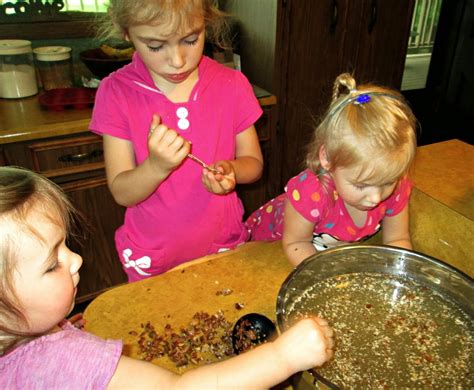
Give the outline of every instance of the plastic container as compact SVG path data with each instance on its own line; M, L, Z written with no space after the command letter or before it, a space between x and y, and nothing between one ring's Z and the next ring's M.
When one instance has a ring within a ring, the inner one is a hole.
M66 109L86 109L92 107L95 99L96 89L90 88L59 88L43 92L39 96L39 102L43 108L54 111L62 111Z
M32 51L35 53L36 65L39 72L40 79L43 89L46 91L54 89L71 88L73 85L73 74L71 52L71 47L55 46L47 46L36 48Z
M24 40L0 40L0 98L21 98L31 96L38 93L38 89L33 54L30 41Z

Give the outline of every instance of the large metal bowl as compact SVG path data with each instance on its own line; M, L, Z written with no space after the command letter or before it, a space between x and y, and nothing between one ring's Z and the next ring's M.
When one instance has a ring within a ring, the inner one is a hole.
M410 283L414 283L413 292L419 287L428 294L432 294L451 305L458 311L466 325L466 332L461 337L466 337L469 341L466 351L468 366L461 376L466 376L466 383L461 379L461 388L472 388L474 367L474 284L473 279L456 269L434 258L411 251L385 246L356 245L340 247L313 255L297 266L284 282L278 294L276 311L278 329L283 332L298 318L310 315L321 315L327 318L336 331L336 344L334 360L338 359L338 327L343 318L328 318L332 301L323 302L325 298L317 295L323 291L321 287L329 280L339 280L339 278L357 278L361 275L371 275L396 282L386 284L390 290L386 295L389 304L394 310L406 304ZM374 328L370 329L370 321L377 321L369 315L361 317L361 313L371 310L371 304L367 304L363 307L357 306L354 290L350 290L347 300L342 297L343 312L347 314L345 330L350 329L360 324L362 317L367 321L358 332L364 332L367 328L369 333L360 337L364 340L374 340L374 337L385 338L385 342L390 343L390 334L394 334L393 329L381 329L372 334ZM390 388L407 386L407 381L383 383L371 376L375 369L375 364L389 365L388 361L381 359L374 363L370 352L361 359L358 375L362 377L364 388L380 388L386 385ZM320 382L331 388L350 387L324 376L325 366L317 370L310 370L312 377L305 375L295 385L300 389L321 387ZM438 344L436 348L454 348L456 344L450 344L452 340L458 340L461 336L449 333L452 327L443 338L447 346ZM424 378L424 382L414 382L411 387L419 387L421 383L435 388L443 383L438 382L438 377ZM426 348L425 360L422 356L419 364L434 364L430 349ZM417 318L410 319L410 314L401 318L403 325L411 323L423 328L423 324L416 324ZM371 292L363 291L366 287L361 285L359 290L370 297ZM413 353L413 348L407 343L407 353ZM407 372L400 375L418 375L415 368L411 374ZM356 354L358 346L351 344L352 351ZM434 314L432 324L436 327L437 315ZM415 342L425 342L422 338L418 340L414 332ZM345 287L353 282L343 282L340 286ZM382 372L388 367L381 367ZM451 350L442 352L450 354ZM460 331L453 328L452 332ZM306 310L305 306L312 307ZM426 301L420 300L421 304Z

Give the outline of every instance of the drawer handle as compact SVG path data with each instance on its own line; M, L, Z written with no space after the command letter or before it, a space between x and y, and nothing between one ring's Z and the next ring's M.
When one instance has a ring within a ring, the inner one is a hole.
M100 149L96 149L88 153L70 154L63 155L58 157L58 161L65 162L78 162L95 158L100 157L103 155L103 150Z

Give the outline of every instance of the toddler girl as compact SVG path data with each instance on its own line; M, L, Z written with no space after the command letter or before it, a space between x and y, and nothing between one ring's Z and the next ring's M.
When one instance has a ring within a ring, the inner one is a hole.
M131 63L101 81L97 94L90 129L103 137L105 161L109 188L117 203L127 207L124 224L117 231L115 237L117 251L130 281L159 274L185 261L234 247L248 240L248 232L243 223L243 206L235 191L236 184L256 181L261 176L263 160L254 124L262 112L249 82L242 73L226 67L203 55L206 33L214 40L214 36L221 36L223 17L211 0L110 0L108 12L113 33L132 42L136 50ZM204 169L189 156L190 152L209 166Z
M231 359L192 370L180 376L152 364L122 356L122 342L112 340L104 340L76 328L68 322L58 325L72 309L79 279L78 272L82 264L82 258L67 247L66 239L73 211L63 192L50 181L30 171L11 167L0 167L0 389L91 389L136 388L223 389L227 388L262 389L278 384L294 373L323 363L332 356L333 339L332 331L324 320L318 318L302 320L277 339Z
M383 227L383 244L411 249L408 215L408 202L412 186L407 177L407 173L414 159L416 147L416 120L401 94L396 91L369 84L357 87L353 78L346 73L337 77L334 86L333 100L324 118L315 131L308 150L306 161L307 168L288 182L286 192L263 206L248 218L247 225L254 240L282 240L285 253L292 264L296 265L316 251L343 244L367 239ZM341 88L347 91L341 94Z

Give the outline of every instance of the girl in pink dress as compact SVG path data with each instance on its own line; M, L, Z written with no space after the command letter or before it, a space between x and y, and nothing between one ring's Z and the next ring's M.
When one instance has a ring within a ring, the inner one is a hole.
M66 241L73 211L65 194L53 183L31 171L10 167L0 167L0 389L112 389L116 388L159 389L265 389L278 384L294 373L322 364L332 356L333 339L331 330L326 321L318 318L308 318L299 322L274 341L266 343L236 357L189 371L180 376L151 363L122 356L122 342L118 340L104 340L64 322L58 326L73 308L83 258L68 248Z
M120 1L110 0L109 5L110 22L115 35L131 42L136 50L131 63L101 81L96 97L90 130L103 136L103 140L108 186L117 203L127 207L124 224L117 230L115 237L117 251L129 280L133 281L162 273L179 264L202 256L236 247L249 239L248 232L243 223L243 206L235 190L235 185L254 182L260 178L263 167L263 160L254 124L262 112L251 85L241 72L228 68L203 55L206 34L211 39L222 29L222 14L216 9L212 0L175 1L159 0L140 0ZM187 156L191 153L216 170L203 168Z
M315 130L312 141L309 146L306 161L307 168L288 182L285 193L272 200L251 215L246 222L253 240L282 240L285 253L292 264L296 265L309 256L321 250L344 244L362 241L382 230L384 244L412 249L409 231L408 203L412 186L406 175L414 159L416 148L416 118L399 92L369 84L356 87L355 81L347 72L337 77L334 86L333 101L320 125Z

